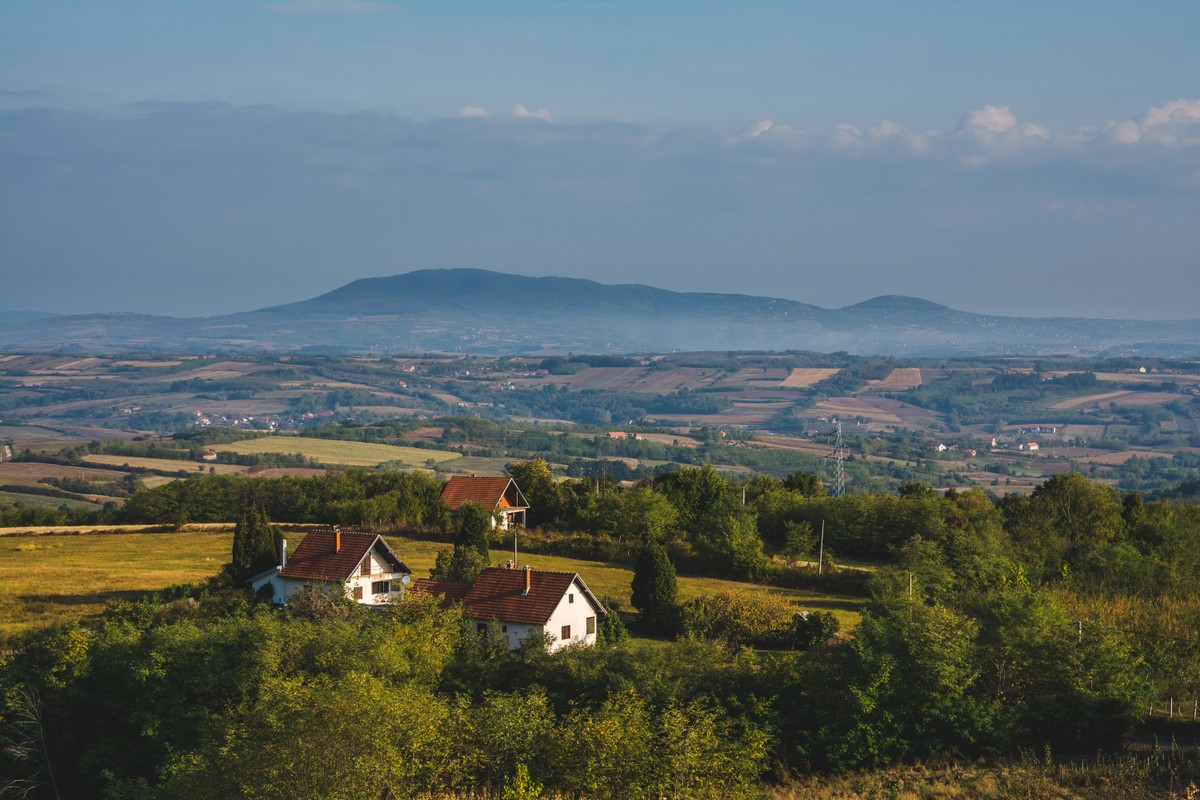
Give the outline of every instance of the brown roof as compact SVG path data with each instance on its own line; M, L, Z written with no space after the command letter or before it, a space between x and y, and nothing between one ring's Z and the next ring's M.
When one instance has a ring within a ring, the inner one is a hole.
M355 531L340 531L340 549L334 549L338 533L334 530L317 530L308 533L280 571L279 576L287 578L344 581L354 574L365 557L373 548L399 572L411 573L378 534Z
M442 596L441 608L446 608L456 602L461 602L471 588L471 582L462 581L431 579L418 579L413 584L410 592L414 595L430 594Z
M577 583L581 594L600 614L608 613L576 573L530 570L530 591L528 595L522 594L525 587L525 570L490 567L484 569L473 583L458 581L420 579L413 584L413 592L444 595L443 608L462 600L466 612L471 618L512 623L544 625L569 589Z
M441 497L446 506L451 509L459 509L464 502L473 502L478 503L489 509L496 508L505 497L509 506L515 508L528 508L528 503L511 477L469 476L452 476L444 488Z

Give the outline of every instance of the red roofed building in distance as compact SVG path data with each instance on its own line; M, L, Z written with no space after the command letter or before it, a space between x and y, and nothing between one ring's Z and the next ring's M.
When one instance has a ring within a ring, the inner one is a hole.
M608 613L577 573L532 570L527 566L516 570L509 561L509 567L486 567L474 582L420 579L412 585L412 593L439 596L445 608L459 602L480 633L486 632L492 624L497 625L509 648L516 650L531 633L548 636L551 652L570 645L592 645L596 643L598 617Z
M307 534L292 557L288 557L285 540L280 557L280 564L251 577L246 581L257 594L270 583L273 604L285 605L289 597L309 585L343 585L347 596L362 604L379 605L402 597L411 572L398 558L380 535L356 531L343 531L336 527L328 530L316 530Z
M529 505L515 482L511 477L471 476L452 476L442 491L441 498L444 504L451 510L458 510L465 502L473 502L501 513L503 518L497 523L502 530L508 530L525 527L526 515Z

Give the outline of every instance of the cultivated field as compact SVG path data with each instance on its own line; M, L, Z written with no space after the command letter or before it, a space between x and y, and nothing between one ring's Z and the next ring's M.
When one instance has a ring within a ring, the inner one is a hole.
M44 495L5 491L0 491L0 501L21 504L27 508L57 509L64 505L71 510L83 510L94 511L98 509L102 503L96 503L85 500L56 497ZM89 498L94 496L88 494Z
M70 478L101 482L115 482L123 480L127 473L115 470L33 462L0 462L0 484L38 485L41 478Z
M777 385L782 388L807 388L840 372L841 368L793 368L788 376Z
M1113 404L1117 406L1136 406L1165 405L1176 400L1181 400L1186 402L1189 398L1185 395L1163 392L1114 391L1105 393L1089 395L1064 399L1048 404L1045 408L1058 410L1067 409L1100 408Z
M400 462L407 467L425 466L428 461L441 462L462 457L458 453L373 443L353 442L281 435L276 435L215 446L215 451L245 454L274 453L281 454L299 454L326 465L356 466L371 467L387 462Z
M173 374L170 379L174 381L199 380L225 380L243 377L259 371L280 369L282 365L266 365L255 362L220 361L205 364L194 369Z
M676 445L692 448L698 447L702 443L699 439L680 434L674 434L642 433L637 435L642 440L670 446Z
M879 380L867 380L866 389L890 391L903 391L921 386L923 382L922 371L918 368L896 368L891 371L886 378Z
M114 466L158 470L163 471L208 472L211 467L218 474L239 474L249 470L249 466L185 460L100 454L91 454L83 457L85 462Z
M499 457L468 456L440 462L434 469L438 476L458 474L489 476L502 476L506 474L505 469L506 465L518 459Z
M97 533L81 535L0 537L0 635L61 621L96 616L111 599L135 599L140 594L181 584L201 582L217 574L228 559L233 535L228 532L186 532L176 533ZM724 589L770 591L790 598L799 609L832 611L846 630L859 622L862 599L796 590L766 589L742 583L712 578L679 577L679 593L683 600ZM519 561L536 569L578 572L601 600L612 599L628 610L632 569L610 563L533 554L519 554ZM416 577L427 577L439 551L450 545L433 541L394 536L388 542ZM304 534L288 532L289 549L294 550ZM503 561L505 549L492 549L492 561ZM61 580L64 573L72 576L70 581Z
M864 399L843 397L820 401L813 406L813 411L841 418L849 418L862 417L874 422L896 425L900 424L900 418L892 414L885 413Z

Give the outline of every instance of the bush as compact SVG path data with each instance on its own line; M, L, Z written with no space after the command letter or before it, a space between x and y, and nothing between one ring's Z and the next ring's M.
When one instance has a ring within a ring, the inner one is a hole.
M681 614L683 630L686 634L714 641L721 641L732 647L748 646L771 647L785 647L792 638L794 610L789 600L779 595L765 591L745 591L723 590L713 595L697 598L683 605Z

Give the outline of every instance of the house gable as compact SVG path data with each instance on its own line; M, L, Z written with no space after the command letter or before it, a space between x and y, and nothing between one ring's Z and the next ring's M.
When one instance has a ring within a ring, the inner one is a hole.
M336 529L310 531L279 573L280 577L305 580L344 581L360 573L364 559L373 556L381 564L388 564L390 571L407 574L411 572L398 558L384 540L377 534L355 531L343 531Z
M510 648L515 648L532 632L549 637L552 651L571 644L595 644L599 616L608 613L577 573L491 567L483 570L473 583L426 579L418 580L413 587L414 593L440 596L443 609L461 601L465 615L483 629L493 622L499 624Z
M456 510L466 502L475 502L489 509L501 508L510 509L527 509L529 505L512 477L470 476L452 476L444 487L441 497L446 506L452 510Z

